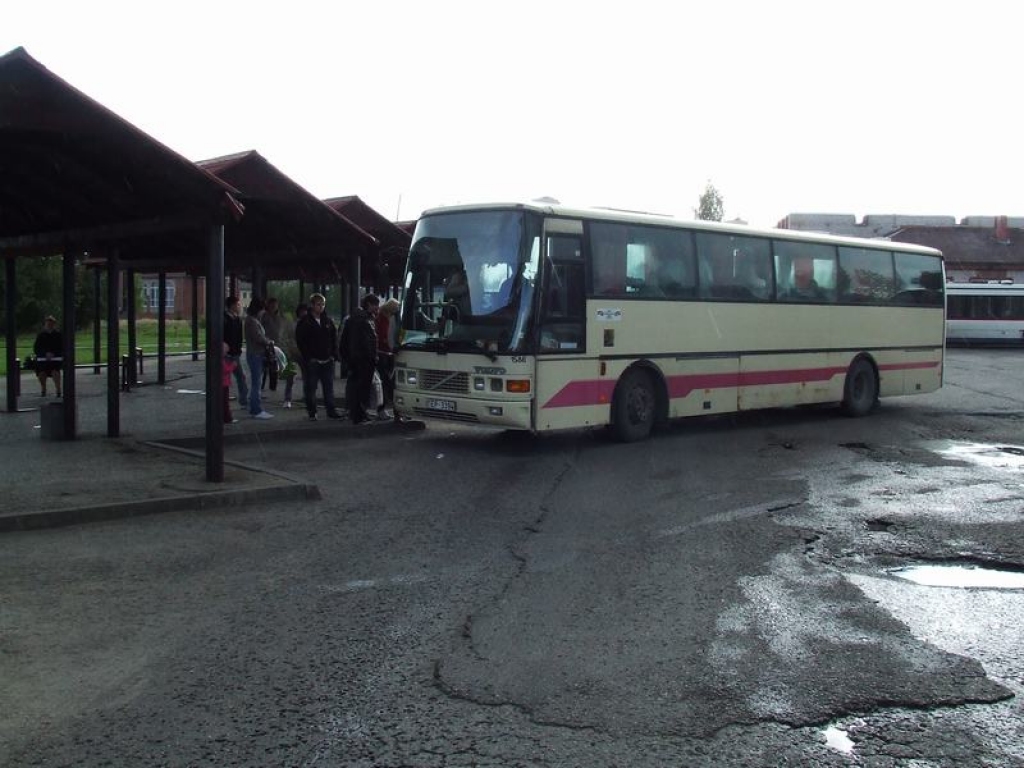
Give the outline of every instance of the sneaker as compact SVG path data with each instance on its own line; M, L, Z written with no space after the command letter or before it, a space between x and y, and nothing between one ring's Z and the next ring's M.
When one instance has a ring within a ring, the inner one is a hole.
M284 401L283 402L283 407L286 409L290 409L294 406L292 406L292 402L290 400L286 400Z
M394 417L393 413L389 410L385 408L378 411L377 416L378 420L384 421L388 421L393 419Z
M274 418L273 415L265 411L261 411L260 413L253 415L253 419L268 420Z
M315 414L309 414L308 416L308 420L311 421L317 421L317 415Z
M334 412L329 412L327 415L329 419L335 419L333 420L341 419L342 415L336 411Z
M236 418L233 418L229 421L228 421L224 423L231 424L235 424L239 422L240 421Z

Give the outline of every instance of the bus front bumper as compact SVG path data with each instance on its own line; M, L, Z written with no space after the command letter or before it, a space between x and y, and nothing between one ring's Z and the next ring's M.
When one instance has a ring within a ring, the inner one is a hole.
M401 417L440 420L487 426L527 430L531 429L531 401L478 399L462 396L454 397L445 395L429 396L422 392L396 389L394 399L395 410Z

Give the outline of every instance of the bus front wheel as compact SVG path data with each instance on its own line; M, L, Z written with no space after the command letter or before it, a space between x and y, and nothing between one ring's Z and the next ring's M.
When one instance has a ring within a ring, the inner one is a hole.
M641 370L634 369L627 372L620 381L614 397L612 409L612 428L614 436L621 442L634 442L648 437L654 425L657 401L651 377Z
M863 417L872 411L878 401L878 383L875 369L867 359L862 357L854 360L847 373L844 389L844 396L842 406L845 413L852 417Z

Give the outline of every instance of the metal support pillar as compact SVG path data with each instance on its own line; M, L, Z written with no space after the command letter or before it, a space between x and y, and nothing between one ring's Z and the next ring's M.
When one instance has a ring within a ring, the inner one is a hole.
M117 252L113 252L107 259L107 426L107 437L118 437L120 432L119 361L119 323L118 310L120 302L119 279L119 260Z
M17 400L20 381L20 369L17 363L17 339L15 310L16 306L15 299L17 295L16 284L16 260L13 256L9 256L4 259L5 263L5 288L6 340L6 369L8 373L6 380L6 412L11 413L17 412Z
M63 349L62 353L63 363L61 376L63 380L63 417L64 437L67 441L77 439L76 357L75 332L76 328L75 305L75 270L76 254L72 252L64 252L62 259L62 333Z
M225 309L224 280L224 225L214 225L209 231L206 277L206 439L206 479L211 482L224 482L224 437L222 367L223 353L223 318ZM258 387L260 382L250 382L251 386Z
M161 270L158 274L158 332L157 355L157 383L163 385L166 381L166 329L167 315L166 311L167 289L167 273Z
M93 371L94 375L99 375L101 371L102 350L101 339L101 324L102 290L100 269L96 266L93 271L94 316L93 325L93 354L94 366Z
M192 356L192 361L198 361L199 355L199 300L198 275L193 275L191 279L192 301L191 328L191 347L193 351Z

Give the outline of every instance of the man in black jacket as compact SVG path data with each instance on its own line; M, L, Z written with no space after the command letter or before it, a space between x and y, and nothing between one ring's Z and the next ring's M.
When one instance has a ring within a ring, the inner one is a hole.
M223 331L223 341L227 344L228 348L225 358L236 363L233 370L238 390L238 403L245 404L248 400L248 389L246 379L239 360L242 353L243 337L243 324L241 316L241 300L237 296L231 295L226 298Z
M325 312L325 296L315 292L310 298L310 311L297 323L295 332L296 344L303 359L304 392L305 402L309 420L313 421L317 420L317 407L316 394L318 382L321 387L328 418L335 419L342 418L336 408L333 387L335 358L337 347L337 332L335 324Z
M346 320L341 337L340 350L342 356L348 365L349 373L346 383L346 401L352 423L359 424L369 419L366 406L370 399L373 385L373 376L377 363L377 340L374 320L379 308L380 300L375 294L368 294L360 301L360 306Z

